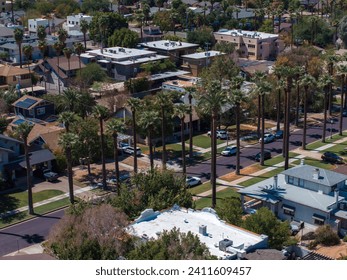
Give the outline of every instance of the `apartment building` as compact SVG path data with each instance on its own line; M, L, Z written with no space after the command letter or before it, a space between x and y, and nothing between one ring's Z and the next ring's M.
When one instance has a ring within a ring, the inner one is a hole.
M81 14L83 13L78 13L80 14L67 16L67 20L66 21L63 25L63 28L67 31L69 35L77 35L82 32L81 31L80 29L81 21L85 21L89 24L92 20L92 16Z
M278 54L284 50L284 42L279 39L279 35L261 32L254 31L236 30L237 29L229 30L223 29L213 33L217 42L228 42L234 45L240 56L243 57L255 60L271 60L276 58Z
M47 19L39 18L35 18L37 19L29 19L28 22L28 29L29 33L37 33L37 30L39 26L44 26L45 28L48 27L49 23Z

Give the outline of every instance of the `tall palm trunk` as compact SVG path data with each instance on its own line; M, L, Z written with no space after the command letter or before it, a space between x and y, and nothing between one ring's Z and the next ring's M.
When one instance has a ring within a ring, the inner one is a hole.
M28 67L30 79L32 92L31 93L33 96L33 91L34 93L33 88L33 83L31 73L29 59L28 61L28 66L27 64Z
M165 130L165 111L163 105L161 108L161 114L162 120L161 124L162 136L161 134L162 142L162 168L165 169L166 169L166 153Z
M137 159L137 152L136 154L137 148L137 144L136 127L136 110L132 110L132 114L133 132L133 145L135 153L134 154L134 173L136 174L138 172Z
M102 168L102 179L103 187L105 190L107 186L106 183L106 172L105 155L105 149L104 136L103 119L100 118L99 122L100 126L100 134L101 146L101 150Z
M288 88L284 89L284 126L283 130L284 132L282 146L282 156L285 157L286 153L285 154L286 145L287 133L286 129L287 119L287 99L288 93L287 89Z
M117 194L120 195L120 175L119 168L118 151L118 134L116 133L115 132L113 136L114 154L115 166L116 178Z
M258 113L257 128L257 135L259 139L260 136L260 128L261 112L261 98L259 94L258 96Z
M61 92L60 77L60 60L59 56L61 55L58 55L57 58L58 74L57 72L58 78L58 89L60 95Z
M339 129L339 135L343 136L342 135L343 129L343 114L344 108L343 110L344 101L344 97L343 90L345 85L344 81L345 79L345 75L342 75L341 80L341 93L340 108L340 112Z
M19 49L20 63L20 68L22 68L22 45L20 42L18 45Z
M154 167L153 152L152 136L152 131L150 130L148 130L148 139L149 145L150 161L150 165L151 171L152 171Z
M323 127L322 142L325 143L326 139L326 129L327 113L327 107L328 99L327 95L328 95L326 88L324 91L324 114Z
M73 177L72 162L72 158L71 147L66 147L66 151L67 167L68 179L69 191L69 195L70 203L73 204L74 204L74 198L73 181Z
M286 124L285 122L286 130L285 128L286 132L285 151L285 165L284 167L286 171L289 167L289 145L290 127L290 109L291 91L291 84L292 83L288 82L286 106L287 106L286 115L287 113Z
M280 109L281 103L281 89L278 89L277 100L277 123L276 127L277 131L280 130L280 125L281 113Z
M299 120L299 114L300 92L300 86L298 82L298 81L297 79L296 92L296 110L295 121L295 125L298 126Z
M236 112L236 144L237 148L236 155L236 175L240 175L240 103L236 103L236 108L235 106Z
M216 208L216 149L217 151L216 142L217 144L216 137L216 133L217 119L218 115L215 111L212 114L212 120L211 139L211 176L210 180L212 188L212 208Z
M29 149L27 143L27 139L24 139L24 146L26 165L27 184L28 188L28 212L30 215L34 214L33 202L32 191L32 176L29 154Z
M192 117L192 96L190 93L188 97L189 99L189 110L190 108L189 117L189 158L192 159L193 159L193 129L192 122L193 124Z
M185 123L184 121L185 117L181 118L181 138L182 154L182 170L184 177L186 174L186 157L185 144L184 129Z
M304 89L304 115L303 130L302 147L303 150L306 150L306 145L307 127L307 106L308 90L308 86L305 86Z
M265 99L264 95L261 95L261 152L260 165L263 166L264 164L264 143L265 125Z

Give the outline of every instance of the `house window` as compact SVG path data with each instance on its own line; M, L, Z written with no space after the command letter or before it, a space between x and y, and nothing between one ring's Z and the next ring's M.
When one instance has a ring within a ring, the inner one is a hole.
M299 185L300 187L304 187L304 180L303 179L299 179Z
M34 116L34 110L32 109L29 110L29 115L32 116Z
M288 182L289 184L293 184L294 182L294 177L290 176L288 176Z
M283 208L283 212L285 215L294 216L295 214L295 207L290 206L286 205L283 205L282 208Z
M317 225L324 225L325 219L326 218L320 215L315 214L312 216L314 224Z
M255 48L255 45L253 44L248 44L248 47L251 48Z
M256 54L253 52L248 52L248 55L253 56Z
M13 81L16 81L16 76L13 76Z
M41 108L37 108L37 114L40 115L44 115L45 113L45 108L43 107Z

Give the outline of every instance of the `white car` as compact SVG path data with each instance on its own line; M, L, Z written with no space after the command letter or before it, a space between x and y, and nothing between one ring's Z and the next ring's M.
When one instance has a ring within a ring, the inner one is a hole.
M235 146L229 146L231 147L226 147L221 153L221 155L225 156L229 156L236 155L237 151L237 147Z
M131 154L129 155L134 155L135 150L134 147L129 146L123 149L124 153ZM137 147L136 152L137 156L141 156L142 152L140 148Z
M266 133L268 134L264 134L264 144L273 142L274 140L275 142L275 136L272 134ZM259 143L261 143L262 139L261 137L259 140Z
M186 185L188 188L201 184L201 179L199 177L195 177L189 176L186 179Z
M225 130L218 130L217 129L216 134L217 139L224 139L222 140L228 139L229 136L227 131ZM208 131L207 135L210 137L211 137L211 131Z

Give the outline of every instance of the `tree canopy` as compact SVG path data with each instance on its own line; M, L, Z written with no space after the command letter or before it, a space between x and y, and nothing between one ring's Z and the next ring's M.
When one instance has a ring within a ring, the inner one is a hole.
M120 46L118 47L134 48L136 47L139 41L139 37L137 33L134 31L130 30L127 28L121 28L120 30L116 30L113 34L113 35L109 37L108 42L109 47Z

